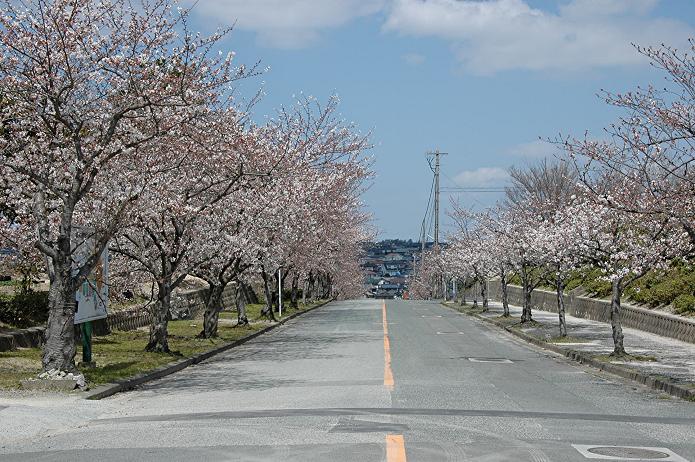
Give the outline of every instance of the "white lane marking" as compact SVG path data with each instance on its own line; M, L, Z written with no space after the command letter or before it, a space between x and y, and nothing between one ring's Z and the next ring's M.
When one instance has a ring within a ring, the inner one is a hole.
M470 357L467 359L471 362L482 363L496 363L509 364L513 364L513 361L510 360L505 358L478 358Z

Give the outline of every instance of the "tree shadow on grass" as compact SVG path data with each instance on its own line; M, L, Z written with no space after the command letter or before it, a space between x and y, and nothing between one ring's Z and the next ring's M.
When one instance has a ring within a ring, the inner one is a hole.
M85 374L88 382L92 384L101 384L125 379L135 374L143 371L124 372L130 368L138 364L138 361L123 361L105 365L105 366L94 369L84 369L80 371Z
M110 340L104 337L96 337L96 336L92 338L93 345L94 344L107 345L118 344L123 343L118 341Z

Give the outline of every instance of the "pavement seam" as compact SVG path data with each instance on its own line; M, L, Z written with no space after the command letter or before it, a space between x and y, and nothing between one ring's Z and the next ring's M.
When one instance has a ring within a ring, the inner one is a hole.
M243 344L280 326L297 317L322 307L334 300L329 300L303 311L294 313L288 316L276 323L235 341L227 343L215 348L199 354L135 376L112 383L105 384L97 387L85 393L83 398L89 400L100 400L120 392L131 390L140 385L167 376L184 369L189 366L199 363L221 353Z
M500 328L513 335L527 342L562 355L566 358L579 363L588 365L598 369L636 382L651 388L657 391L661 391L673 396L685 399L691 400L695 399L695 391L680 385L672 381L642 373L638 371L617 365L596 360L591 356L585 353L579 351L550 344L525 333L513 329L494 320L475 313L470 313L462 312L447 304L441 303L445 307L463 315L473 317L482 321Z

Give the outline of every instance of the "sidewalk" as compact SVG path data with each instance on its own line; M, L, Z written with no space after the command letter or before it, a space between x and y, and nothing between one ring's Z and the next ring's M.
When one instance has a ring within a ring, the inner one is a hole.
M461 307L456 306L456 309L494 323L524 337L531 336L531 340L561 353L592 365L604 363L609 366L605 369L611 372L610 365L636 372L644 379L648 378L671 383L688 390L695 398L695 344L685 342L630 328L623 328L625 350L631 355L638 356L644 360L624 361L615 361L607 356L614 350L610 324L570 316L566 316L567 331L568 337L564 340L559 340L558 314L537 310L533 310L533 318L536 322L534 326L522 327L518 324L522 308L510 305L511 318L501 318L503 311L501 303L491 301L488 311L473 310L471 306ZM580 355L571 354L571 349ZM656 388L664 388L651 384Z

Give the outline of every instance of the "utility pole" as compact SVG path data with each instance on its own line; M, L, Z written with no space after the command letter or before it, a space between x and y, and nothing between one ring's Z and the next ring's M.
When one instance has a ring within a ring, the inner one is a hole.
M282 293L282 266L280 266L278 270L278 299L279 317L282 317L282 298L283 294Z
M435 161L433 170L434 174L434 248L439 249L439 236L440 226L439 222L440 208L440 180L441 164L440 159L442 155L447 155L447 153L441 152L438 149L433 152L429 152L428 155L434 156L434 161ZM446 301L446 289L444 277L442 276L441 281L437 281L435 289L435 297L439 296L439 290L442 286L444 289L444 296ZM429 167L432 167L431 162Z
M437 151L427 153L427 155L434 157L434 169L433 167L434 176L434 246L439 247L439 235L440 227L439 223L440 207L440 183L441 161L441 156L449 154L448 153Z
M440 198L440 153L438 149L434 154L435 156L435 173L434 210L434 246L437 247L439 246L439 220Z

